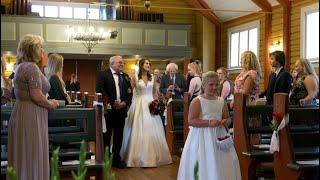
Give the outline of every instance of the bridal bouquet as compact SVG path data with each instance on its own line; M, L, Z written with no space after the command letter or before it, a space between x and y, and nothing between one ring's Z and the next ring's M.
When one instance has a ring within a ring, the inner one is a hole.
M166 105L163 101L159 100L153 100L149 105L149 110L152 115L162 115L165 109Z

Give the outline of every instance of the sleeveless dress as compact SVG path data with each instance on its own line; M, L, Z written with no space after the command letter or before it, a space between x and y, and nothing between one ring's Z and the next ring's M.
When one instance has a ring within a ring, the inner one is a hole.
M304 81L307 75L301 75L299 76L298 76L293 86L292 93L290 97L290 105L300 105L299 99L304 99L307 95L308 97L308 92L304 84ZM312 105L316 105L317 104L316 99L317 98L313 98L311 102Z
M41 89L43 94L46 95L50 89L50 84L35 63L26 62L18 65L14 79L14 83L16 99L9 122L8 129L8 166L13 166L17 173L18 180L49 180L49 164L48 131L48 110L45 108L38 105L31 101L30 94L30 89Z
M123 137L122 147L120 153L120 155L126 163L128 167L154 167L158 166L172 163L172 159L169 150L165 137L164 129L160 115L151 115L149 109L149 105L153 100L153 80L146 83L141 79L136 82L136 87L133 91L133 96L132 103L128 111L128 115L125 122Z
M218 149L216 142L217 138L227 135L226 129L222 126L212 128L214 127L191 127L186 141L183 150L180 162L179 170L178 175L178 180L193 180L194 178L193 174L195 165L197 160L199 163L199 180L241 180L240 168L238 158L234 146L227 151L223 151ZM216 100L210 100L206 99L201 96L196 97L200 100L201 108L201 113L200 117L204 120L208 120L212 118L222 120L222 112L224 104L224 100L220 98Z

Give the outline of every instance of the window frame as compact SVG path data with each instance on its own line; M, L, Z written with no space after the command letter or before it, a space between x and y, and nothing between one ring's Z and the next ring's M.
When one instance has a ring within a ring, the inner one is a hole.
M307 6L301 8L300 18L301 16L300 23L300 57L302 58L306 58L306 37L307 15L311 13L318 12L319 12L319 3L314 3L314 4ZM318 68L319 64L319 57L317 58L313 58L308 60L313 64L315 64Z
M98 9L100 10L101 5L97 5L88 3L80 3L68 2L70 3L62 2L44 1L32 1L31 3L31 7L33 5L39 5L43 6L43 16L39 16L42 17L52 18L67 19L77 19L79 18L74 18L74 8L85 8L86 10L86 18L84 19L88 19L89 17L88 13L90 8L93 9ZM58 17L49 17L45 16L45 7L48 6L56 6L58 9ZM70 18L60 17L60 7L71 7L72 9L72 17ZM91 19L94 20L103 20L101 16L100 18L100 12L99 14L99 18L97 19ZM83 20L82 18L81 20Z
M231 67L231 35L235 33L239 33L246 30L249 31L252 29L257 28L257 52L256 56L259 57L260 43L260 20L256 20L248 23L242 24L238 26L233 27L228 29L228 50L227 58L228 62L227 66L228 70L233 71L240 72L241 68L241 64L239 67ZM248 38L250 37L248 34ZM238 48L239 50L239 47Z

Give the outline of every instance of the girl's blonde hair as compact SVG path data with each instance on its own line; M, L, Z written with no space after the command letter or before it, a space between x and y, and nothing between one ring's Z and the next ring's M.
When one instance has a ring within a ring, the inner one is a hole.
M218 76L219 75L215 72L213 71L209 71L205 73L204 72L202 76L201 89L201 94L205 93L204 92L204 85L205 87L208 83L210 79L219 79Z
M46 75L49 81L51 77L51 76L56 75L58 76L61 83L64 88L65 86L65 84L62 78L63 68L63 56L62 56L59 54L50 54L49 56L48 67L47 65L48 74Z
M307 74L308 75L313 75L315 78L317 82L318 85L319 83L319 79L312 65L308 59L305 59L301 58L297 60L296 59L296 64L299 63L303 66L303 73Z
M241 58L242 62L244 67L243 68L248 71L249 70L255 70L260 77L261 77L261 71L260 64L255 54L251 51L246 51L242 53Z
M201 69L199 65L195 62L191 62L193 63L189 63L188 66L193 69L194 69L196 74L201 75Z
M42 48L43 43L43 39L41 36L37 35L28 34L24 36L23 37L18 44L17 53L17 64L19 64L25 62L33 62L38 63L41 59L41 55L39 52Z

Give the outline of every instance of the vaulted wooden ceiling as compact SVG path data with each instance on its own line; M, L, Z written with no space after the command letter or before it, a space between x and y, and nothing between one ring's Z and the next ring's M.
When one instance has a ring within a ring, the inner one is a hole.
M208 8L216 10L214 12L210 12L202 11L201 14L202 14L210 20L216 24L216 22L222 22L226 21L250 14L254 12L261 11L271 11L271 7L279 4L278 0L185 0L189 5L195 8ZM211 17L209 19L209 16L213 16Z

